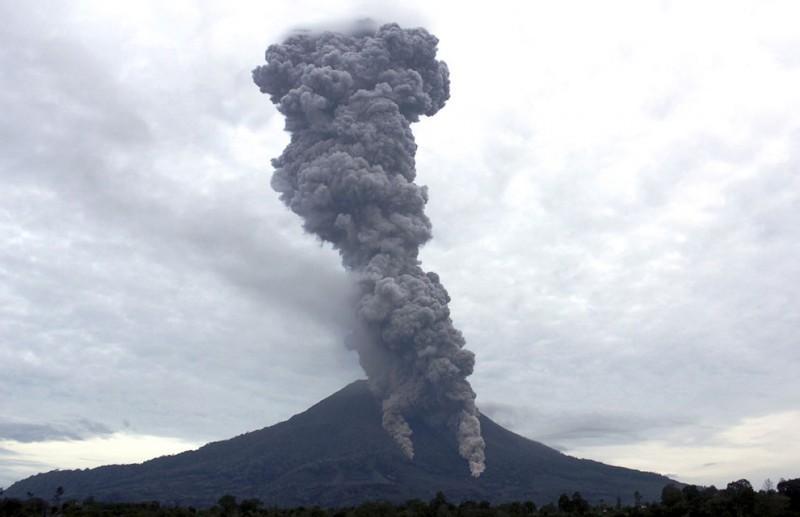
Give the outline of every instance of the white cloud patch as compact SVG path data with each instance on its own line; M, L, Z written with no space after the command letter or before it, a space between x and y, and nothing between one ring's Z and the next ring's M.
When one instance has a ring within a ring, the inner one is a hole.
M754 486L760 486L764 479L794 478L797 474L797 466L800 462L800 453L794 445L797 430L800 425L800 411L786 411L757 417L749 417L698 442L689 434L669 440L645 440L617 445L602 445L578 448L567 448L566 453L574 455L649 471L655 471L667 474L688 483L713 484L721 488L729 482L740 478L746 472Z
M102 465L139 463L156 457L178 453L198 448L199 443L173 437L142 435L125 432L117 432L110 435L80 440L46 440L32 443L9 440L0 440L0 456L3 467L0 471L0 487L7 486L14 481L43 471L91 468Z

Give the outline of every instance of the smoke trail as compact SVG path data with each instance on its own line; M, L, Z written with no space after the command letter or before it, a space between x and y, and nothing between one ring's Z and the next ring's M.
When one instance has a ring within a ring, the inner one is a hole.
M467 460L473 477L484 471L484 447L473 390L466 379L474 369L474 354L463 348L465 341L450 319L448 304L450 299L437 274L423 270L418 259L419 247L431 238L431 225L423 210L428 198L426 187L414 184L416 144L409 125L423 115L433 116L449 98L449 76L446 64L435 59L438 40L423 29L402 29L394 23L376 29L340 33L296 34L266 50L266 64L253 70L254 81L284 116L292 139L280 157L272 161L275 168L272 185L286 205L303 218L305 229L332 243L339 252L346 267L357 275L360 291L357 311L362 329L352 342L374 391L383 399L383 426L410 459L413 455L412 431L405 418L416 414L445 424L456 434L460 454Z

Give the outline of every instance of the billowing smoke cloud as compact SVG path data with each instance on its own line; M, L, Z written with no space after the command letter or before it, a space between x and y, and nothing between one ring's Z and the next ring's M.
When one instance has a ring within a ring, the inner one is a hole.
M471 474L478 477L485 467L484 447L473 390L466 379L474 369L474 354L464 348L464 336L453 326L448 307L450 299L436 274L420 268L419 247L431 238L431 224L424 212L428 189L414 183L416 145L409 125L423 115L433 116L449 99L449 74L445 63L436 60L437 39L423 29L402 29L394 23L377 28L365 29L365 24L347 34L332 32L293 34L283 44L270 46L266 52L267 64L253 70L254 81L286 117L286 129L291 132L291 141L280 157L273 160L275 172L271 182L283 202L304 220L304 229L333 244L358 280L360 297L356 305L360 329L351 340L372 387L383 401L383 426L410 459L413 455L412 431L406 418L416 415L450 427L457 438L460 453L469 463Z

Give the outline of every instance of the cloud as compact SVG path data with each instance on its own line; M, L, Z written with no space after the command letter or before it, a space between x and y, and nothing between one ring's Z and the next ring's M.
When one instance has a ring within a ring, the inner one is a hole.
M7 452L0 466L0 486L5 486L30 475L55 469L79 469L108 464L122 464L137 463L159 456L177 453L197 448L198 443L171 437L145 435L126 432L116 432L99 436L94 436L79 440L54 438L34 443L3 439L0 439L0 450Z
M90 405L97 418L116 426L126 419L139 431L221 438L288 416L358 373L356 362L340 344L347 325L350 282L332 250L321 248L271 194L268 184L268 157L284 143L270 141L270 109L262 109L260 96L250 81L250 69L258 56L190 54L180 63L150 54L131 29L105 32L102 17L81 17L62 4L52 13L37 8L9 10L10 29L3 44L18 51L1 53L0 60L13 72L4 75L1 102L7 116L0 121L2 178L0 222L3 327L0 360L11 367L0 381L0 390L16 394L8 403L9 413L31 422L60 421ZM341 365L339 377L318 379L311 375L319 361ZM201 64L217 69L218 82L204 83L189 71ZM298 377L316 393L285 393L270 386L296 384ZM70 429L25 427L28 434L72 436ZM187 20L180 30L190 32L208 20ZM186 413L199 395L209 402ZM19 438L24 429L17 427L11 437Z
M747 472L751 477L750 481L757 487L764 479L790 478L796 475L796 466L800 460L800 453L793 447L794 431L800 423L800 411L786 411L754 417L748 417L729 427L718 431L701 442L682 445L673 442L658 440L643 440L621 445L606 445L572 448L566 452L576 455L650 471L658 471L662 465L669 465L674 470L676 478L684 482L703 484L713 483L724 487L728 482L742 477L742 473Z
M111 430L101 423L85 419L81 419L63 424L47 424L0 420L0 440L11 440L24 443L39 442L51 440L80 440L92 436L111 434Z
M562 409L557 412L543 411L534 407L525 407L498 402L486 402L481 405L481 411L502 425L522 435L560 449L565 449L600 443L605 445L627 443L644 439L649 436L670 432L677 428L688 428L694 422L677 420L664 417L647 417L633 412L616 409L611 409L604 411L594 410L583 412Z
M528 436L616 463L648 457L646 467L717 483L734 470L754 482L774 453L707 471L694 466L742 457L733 437L719 433L753 419L798 408L798 253L800 83L795 8L778 2L754 9L651 3L583 6L585 17L561 5L462 5L456 24L447 5L417 4L452 72L452 97L445 110L416 127L418 183L428 185L434 238L421 252L424 264L439 273L452 298L451 315L478 357L473 381L481 410ZM362 373L344 346L349 282L334 252L300 231L300 221L281 206L269 187L270 159L287 144L280 121L249 79L265 48L291 26L347 16L350 10L322 3L298 9L296 2L203 5L88 2L77 14L68 2L0 7L4 25L0 58L0 268L0 391L7 420L43 426L41 434L70 431L80 416L132 434L179 437L192 442L221 439L289 417ZM770 431L764 440L782 444L780 435ZM783 455L792 458L798 446L788 443Z

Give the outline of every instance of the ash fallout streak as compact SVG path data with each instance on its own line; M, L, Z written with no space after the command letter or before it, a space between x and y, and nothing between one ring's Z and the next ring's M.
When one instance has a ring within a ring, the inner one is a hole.
M344 266L356 276L360 298L356 304L358 327L349 345L357 350L372 389L382 400L383 426L409 458L413 458L412 432L407 417L420 417L452 429L472 475L478 477L485 468L485 456L474 392L466 379L474 369L474 353L464 349L465 340L450 318L448 294L435 273L422 270L418 256L420 246L431 238L431 223L423 211L428 198L426 187L414 184L416 144L409 125L422 115L433 116L449 99L449 74L446 64L436 60L437 39L423 29L403 29L392 23L373 30L362 29L348 34L332 32L296 34L266 50L266 63L253 71L254 81L285 117L292 141L274 162L272 185L287 206L303 218L305 230L332 244L340 253Z

